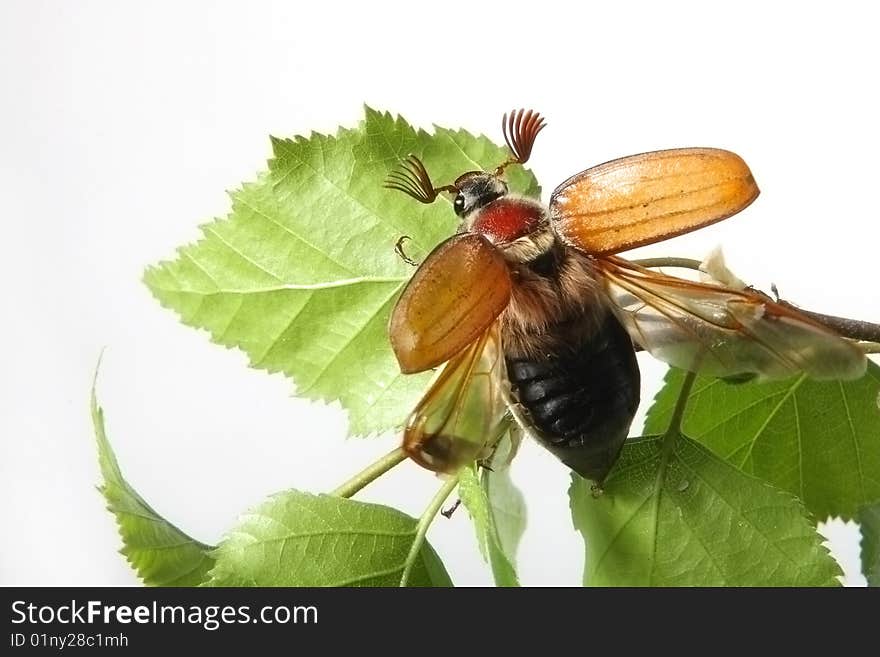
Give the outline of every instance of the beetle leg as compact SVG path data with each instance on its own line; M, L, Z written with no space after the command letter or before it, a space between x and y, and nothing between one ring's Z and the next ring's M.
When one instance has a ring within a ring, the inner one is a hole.
M404 235L399 238L395 245L394 249L396 254L406 263L412 266L416 267L420 264L418 263L407 256L404 250L403 245L404 241L412 239L408 236Z

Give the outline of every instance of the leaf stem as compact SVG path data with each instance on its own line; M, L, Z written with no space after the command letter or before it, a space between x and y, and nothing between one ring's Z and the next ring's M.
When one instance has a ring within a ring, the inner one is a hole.
M459 476L449 478L437 492L419 519L415 538L406 559L400 582L400 587L406 586L415 563L425 539L428 529L447 498L459 483Z
M664 452L669 453L674 446L677 437L681 434L683 417L696 376L696 372L688 371L685 375L669 424L662 438L662 444Z
M333 490L330 494L338 497L347 498L351 497L372 482L406 459L407 456L402 447L398 447L376 461Z
M655 257L657 258L638 259L632 261L636 264L648 268L654 268L671 267L692 269L700 271L701 265L701 261L696 259L680 257Z

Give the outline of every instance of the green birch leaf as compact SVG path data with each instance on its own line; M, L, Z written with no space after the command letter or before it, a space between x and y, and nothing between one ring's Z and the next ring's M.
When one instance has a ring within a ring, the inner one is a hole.
M868 585L872 587L880 587L880 502L863 507L858 514L862 538L861 543L861 551L862 571L866 578Z
M213 554L216 564L210 574L209 586L399 586L406 559L416 535L416 520L393 508L325 495L316 495L295 491L287 491L275 495L242 517L237 526L228 533ZM408 586L452 586L447 571L431 546L425 541L408 580Z
M399 192L382 188L385 176L410 152L422 157L436 184L446 184L463 171L496 167L507 153L483 136L438 128L433 135L411 127L401 118L367 109L365 121L356 129L340 129L337 134L272 140L274 154L266 172L233 192L230 216L202 226L203 239L178 250L177 258L148 268L143 280L161 304L176 311L185 324L208 330L214 342L246 351L253 367L283 373L295 381L297 393L310 399L339 400L350 416L350 434L365 435L399 426L424 390L430 374L402 376L388 344L386 328L392 305L414 270L394 254L394 245L403 234L412 237L406 245L409 256L420 259L455 230L457 220L447 199L425 206ZM540 192L533 175L519 167L510 167L510 189L535 196Z
M461 471L459 481L458 493L473 522L480 551L491 568L496 585L503 587L520 586L516 570L516 554L526 526L526 507L523 495L510 478L509 465L518 448L523 436L518 427L512 425L496 447L491 460L491 469L479 468L475 464Z
M490 566L496 585L503 587L515 587L520 585L516 570L516 553L526 525L525 505L522 493L513 485L506 467L492 472L484 470L478 473L473 465L462 471L458 490L463 504L470 515L475 528L479 549Z
M684 436L678 436L672 449L665 449L659 437L646 437L626 442L620 459L604 484L604 494L594 497L590 483L574 475L569 495L575 528L583 534L586 545L585 585L597 586L834 586L841 571L828 553L801 503L795 497L741 471Z
M798 496L817 518L838 516L851 520L860 507L880 498L880 368L870 361L867 374L859 380L843 382L814 381L801 376L786 381L736 384L698 376L689 399L682 426L684 432L739 468ZM645 434L659 433L665 430L683 380L682 371L671 369L647 416Z
M91 397L91 414L97 442L99 463L104 483L99 488L107 503L108 510L114 514L123 543L121 552L145 583L152 586L197 586L206 581L208 572L215 564L210 552L213 548L190 537L154 511L128 483L124 478L105 432L103 411L98 405L93 385Z
M488 500L491 513L495 536L490 544L490 561L493 565L496 584L500 586L518 586L519 582L516 570L516 557L520 542L526 528L527 521L525 500L523 494L514 484L509 473L509 468L504 467L492 472L485 471L482 478L483 489ZM510 569L504 570L493 564L509 564Z

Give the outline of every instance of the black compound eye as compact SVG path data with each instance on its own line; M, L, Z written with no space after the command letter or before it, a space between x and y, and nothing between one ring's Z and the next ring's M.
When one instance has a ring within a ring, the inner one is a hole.
M459 192L454 200L454 211L458 214L462 213L464 209L465 203L464 195Z

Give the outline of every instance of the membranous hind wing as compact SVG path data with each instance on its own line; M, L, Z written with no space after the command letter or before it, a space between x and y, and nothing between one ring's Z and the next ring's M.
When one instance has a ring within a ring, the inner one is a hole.
M858 347L800 313L753 292L733 290L711 284L692 282L647 269L617 257L595 259L612 310L637 344L659 359L677 367L719 377L727 377L752 374L769 379L779 379L803 372L815 379L854 379L863 375L867 365L866 357Z
M466 464L490 455L492 449L509 425L506 401L504 393L505 367L501 346L499 325L497 321L470 346L446 363L408 419L404 434L403 448L409 457L420 465L435 472L453 473Z

